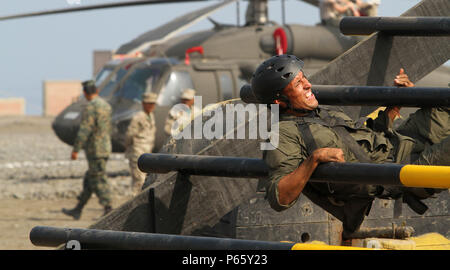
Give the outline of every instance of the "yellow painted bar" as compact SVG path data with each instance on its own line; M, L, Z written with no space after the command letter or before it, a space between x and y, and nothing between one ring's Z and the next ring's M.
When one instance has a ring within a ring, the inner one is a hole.
M359 247L343 246L335 246L323 244L312 244L298 243L294 245L293 245L291 249L292 250L374 250L372 249Z
M406 165L401 168L399 177L401 182L404 186L411 187L433 188L437 188L446 189L450 188L450 166L440 166L410 165Z

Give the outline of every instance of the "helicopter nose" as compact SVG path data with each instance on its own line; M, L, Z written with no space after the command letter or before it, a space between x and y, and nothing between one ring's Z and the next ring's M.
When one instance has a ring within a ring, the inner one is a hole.
M73 145L79 126L76 124L72 122L67 122L61 121L61 119L56 118L52 124L52 128L57 137L62 141L70 145Z

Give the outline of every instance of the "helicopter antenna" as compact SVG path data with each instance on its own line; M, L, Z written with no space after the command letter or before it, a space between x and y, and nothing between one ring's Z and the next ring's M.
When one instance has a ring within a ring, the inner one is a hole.
M316 7L319 7L319 0L299 0L306 3L307 3Z

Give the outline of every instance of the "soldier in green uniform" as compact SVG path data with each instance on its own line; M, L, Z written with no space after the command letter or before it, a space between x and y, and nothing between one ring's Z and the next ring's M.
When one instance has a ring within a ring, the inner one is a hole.
M137 161L140 156L145 153L151 153L153 149L154 145L156 129L153 111L154 109L157 98L157 94L151 92L147 92L142 95L142 102L143 110L134 115L127 130L125 142L126 151L125 154L129 161L132 182L131 184L134 195L138 194L145 180L145 174L141 171L139 169L137 165Z
M426 165L450 165L450 126L449 107L422 108L413 114L395 131L392 127L392 122L399 113L400 107L390 107L380 112L375 120L363 118L355 122L343 112L319 105L312 91L312 87L302 70L303 62L295 56L282 55L272 57L261 64L253 75L251 86L254 94L263 103L280 105L279 139L278 148L265 151L263 158L270 168L268 185L266 189L268 201L273 209L281 211L291 207L297 200L301 193L305 194L308 198L343 222L344 235L358 229L368 212L375 197L382 198L398 198L402 195L404 201L416 212L422 214L428 209L422 200L441 190L416 188L396 188L380 186L349 184L315 183L308 181L317 166L323 162L408 163ZM402 69L393 82L400 87L409 87L414 86Z
M82 117L80 127L74 143L71 157L72 161L78 159L78 152L82 149L84 150L88 161L88 170L85 174L83 182L83 189L81 193L78 197L78 203L75 208L69 210L62 208L64 214L71 216L75 219L79 219L83 208L90 198L93 192L97 195L99 202L104 208L104 215L112 210L110 194L110 191L105 174L107 161L111 152L111 106L98 95L98 90L95 85L94 81L87 81L83 83L83 93L88 102L82 113Z

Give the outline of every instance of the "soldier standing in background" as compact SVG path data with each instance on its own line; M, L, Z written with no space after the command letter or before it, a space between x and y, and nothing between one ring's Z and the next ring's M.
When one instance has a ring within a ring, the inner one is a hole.
M320 0L319 3L320 14L321 20L323 25L339 27L340 20L344 16L360 16L357 5L349 0Z
M143 94L142 99L142 104L143 110L134 115L128 128L125 142L126 152L125 154L129 161L130 171L132 180L131 184L134 195L138 194L145 180L145 174L138 169L137 162L138 158L144 153L151 153L154 146L156 129L153 111L155 107L155 103L157 98L157 94L149 92Z
M83 184L83 189L81 193L78 197L78 203L75 208L68 210L64 208L61 210L65 214L71 216L75 219L79 220L83 208L90 198L93 192L97 195L99 202L104 208L104 215L112 210L110 194L110 189L105 176L106 170L106 164L112 149L111 142L111 108L109 104L100 97L94 81L93 80L82 82L84 95L88 102L82 113L81 124L72 149L71 160L77 160L80 149L84 149L88 163L88 169L84 177Z
M351 0L358 8L361 16L377 16L378 10L381 0L370 0L366 2L365 2L362 0Z
M172 131L177 131L177 132L181 131L184 127L190 123L192 117L193 112L194 98L196 90L187 88L189 89L184 90L181 96L181 104L187 105L182 107L178 104L171 108L168 114L165 125L164 129L167 135L172 136ZM178 125L174 126L177 121Z

